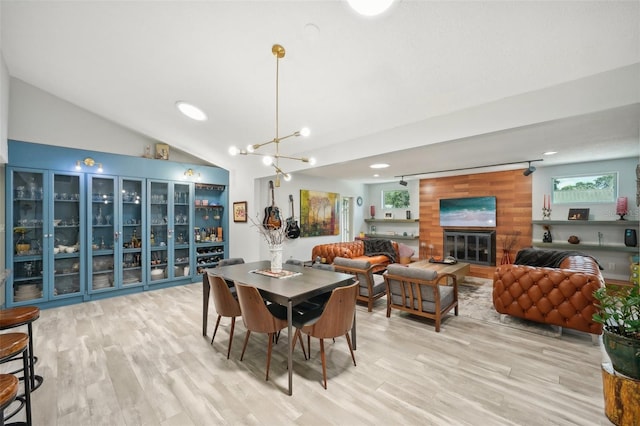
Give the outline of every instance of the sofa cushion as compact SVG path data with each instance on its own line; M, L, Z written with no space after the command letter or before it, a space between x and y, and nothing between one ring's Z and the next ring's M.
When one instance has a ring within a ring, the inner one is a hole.
M560 268L563 261L569 257L575 256L591 258L598 266L600 270L604 270L598 263L596 259L583 253L577 251L561 250L540 249L534 248L526 248L520 250L517 254L514 263L516 265L524 265L538 267Z

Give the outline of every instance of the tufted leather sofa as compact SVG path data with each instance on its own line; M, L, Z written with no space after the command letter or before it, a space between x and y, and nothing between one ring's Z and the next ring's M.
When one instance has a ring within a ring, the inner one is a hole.
M494 273L493 286L493 303L496 310L500 313L537 322L544 323L598 335L602 333L602 325L593 321L592 316L597 310L592 292L605 285L597 262L591 257L579 255L570 255L563 260L557 268L510 264L500 265Z
M366 256L364 254L365 249L363 241L359 240L349 242L341 242L317 245L312 250L312 259L316 259L318 256L323 259L323 263L333 263L334 257L342 257L351 259L368 261L373 265L383 265L382 269L392 262L386 255ZM391 241L396 254L396 259L400 259L399 252L399 247L397 242Z

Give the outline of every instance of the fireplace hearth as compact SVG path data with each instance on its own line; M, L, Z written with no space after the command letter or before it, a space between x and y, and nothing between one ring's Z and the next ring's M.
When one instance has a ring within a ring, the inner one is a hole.
M444 248L444 255L455 257L459 261L475 264L489 266L496 266L496 235L495 231L472 230L458 229L445 229L443 234Z

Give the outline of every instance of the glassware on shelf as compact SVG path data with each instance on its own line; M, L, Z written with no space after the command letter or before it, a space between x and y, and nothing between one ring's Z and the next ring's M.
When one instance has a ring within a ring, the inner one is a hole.
M104 220L104 218L102 214L102 211L101 207L99 207L96 215L95 216L96 225L102 225Z
M111 217L113 217L109 214L105 215L106 224L109 225L111 225Z

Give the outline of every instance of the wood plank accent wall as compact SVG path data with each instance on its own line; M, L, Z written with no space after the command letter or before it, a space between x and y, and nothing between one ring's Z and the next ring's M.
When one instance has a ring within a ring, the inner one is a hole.
M497 210L496 245L496 264L500 264L503 254L502 243L505 237L512 231L520 231L520 236L517 244L511 254L512 261L519 249L530 246L532 242L532 181L531 176L524 176L520 170L454 176L420 180L420 228L419 232L420 238L421 257L429 254L429 245L434 244L434 256L443 256L443 229L439 224L439 199L483 196L496 196ZM471 276L492 278L495 267L480 266L471 264Z

